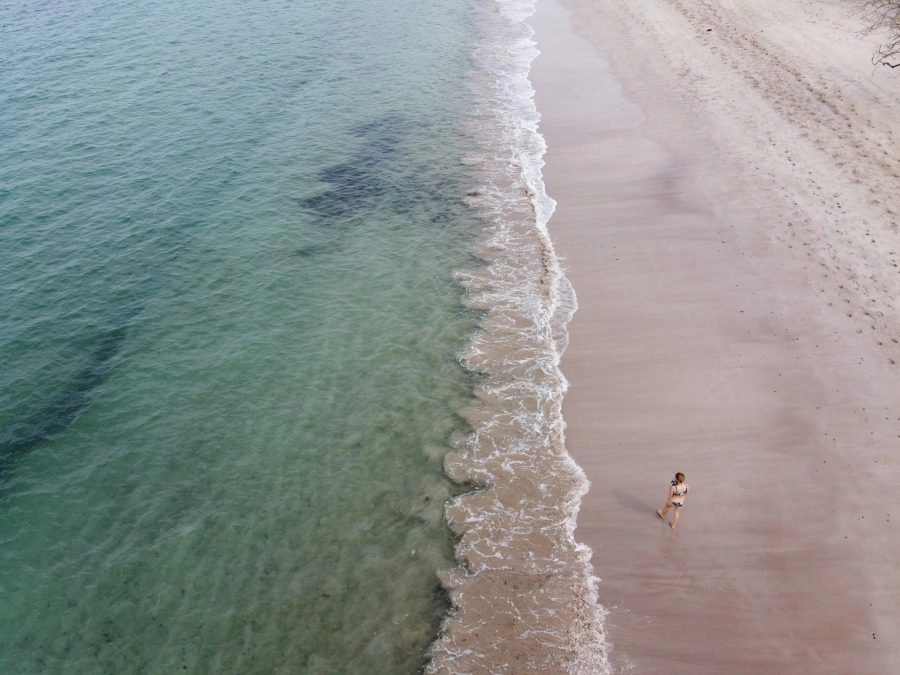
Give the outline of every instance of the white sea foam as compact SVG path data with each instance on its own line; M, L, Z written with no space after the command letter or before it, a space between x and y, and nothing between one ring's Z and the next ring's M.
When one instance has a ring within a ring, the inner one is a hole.
M456 553L461 566L442 575L455 605L431 651L430 672L534 672L609 673L603 626L604 611L599 602L588 548L575 541L574 530L580 502L589 485L585 475L566 451L561 406L567 383L558 366L567 342L567 325L577 308L576 297L553 246L547 227L556 205L546 192L541 173L545 149L528 69L538 53L527 20L534 12L534 0L498 0L480 11L478 21L485 29L472 84L482 105L474 112L473 133L481 140L482 154L466 159L483 177L484 183L469 203L488 223L488 233L478 252L487 264L484 269L460 272L467 303L486 312L480 331L472 338L461 358L468 368L485 376L477 392L477 403L465 412L474 430L445 460L445 470L453 479L479 487L450 501L446 509L448 523L460 537Z

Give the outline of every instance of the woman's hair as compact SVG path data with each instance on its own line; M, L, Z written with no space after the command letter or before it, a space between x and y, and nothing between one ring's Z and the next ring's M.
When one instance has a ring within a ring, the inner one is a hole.
M685 481L685 475L680 472L675 474L675 478L678 483L684 483Z

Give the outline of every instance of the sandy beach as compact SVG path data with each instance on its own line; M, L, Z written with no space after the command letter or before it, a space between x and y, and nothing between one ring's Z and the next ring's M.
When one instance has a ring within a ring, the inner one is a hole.
M576 538L592 548L611 659L616 673L900 673L900 179L900 74L868 62L878 37L860 34L863 23L852 2L643 0L631 3L541 0L532 21L541 55L531 69L547 152L543 179L558 205L549 228L580 301L562 366L570 386L563 405L567 447L593 483L580 511ZM655 516L674 472L683 471L692 489L678 529L672 530Z

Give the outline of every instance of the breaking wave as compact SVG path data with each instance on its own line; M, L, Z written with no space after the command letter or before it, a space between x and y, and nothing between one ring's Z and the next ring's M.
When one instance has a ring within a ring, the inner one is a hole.
M577 307L575 293L555 252L547 227L556 204L545 192L541 172L545 147L528 72L537 52L527 20L534 10L534 0L500 0L478 10L484 37L475 54L476 68L473 85L479 105L472 122L472 132L480 141L481 152L467 158L484 182L470 197L470 205L487 222L487 233L477 252L485 264L481 269L459 273L468 305L483 312L481 325L461 356L466 367L480 376L475 402L463 413L473 430L445 457L445 470L452 480L473 485L474 489L449 501L446 518L460 539L455 551L460 566L441 574L454 606L432 648L428 673L495 672L536 672L609 673L603 619L588 548L575 541L574 531L581 500L590 483L566 451L561 404L568 385L558 366L567 344L567 326Z

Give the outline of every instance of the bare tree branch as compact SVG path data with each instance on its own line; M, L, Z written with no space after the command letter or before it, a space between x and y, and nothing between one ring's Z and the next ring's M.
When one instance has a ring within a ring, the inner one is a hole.
M864 12L863 18L868 22L867 33L884 30L891 36L878 47L872 57L873 65L881 64L893 68L900 67L900 0L862 0L861 5Z

